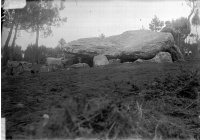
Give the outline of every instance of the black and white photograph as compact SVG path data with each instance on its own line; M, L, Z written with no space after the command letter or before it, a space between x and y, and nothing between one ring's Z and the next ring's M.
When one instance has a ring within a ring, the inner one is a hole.
M1 140L126 140L200 140L200 0L1 0Z

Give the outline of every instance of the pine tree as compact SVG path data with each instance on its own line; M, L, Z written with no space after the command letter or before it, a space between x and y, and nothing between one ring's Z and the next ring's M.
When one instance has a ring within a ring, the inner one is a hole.
M32 1L28 2L26 6L27 10L27 15L25 18L26 24L22 24L24 25L23 28L24 28L29 32L36 32L36 41L35 45L37 53L36 54L35 61L38 62L38 45L40 33L42 33L42 36L45 37L52 35L52 31L51 27L54 26L58 27L62 24L60 23L66 22L67 18L61 18L59 12L65 8L64 5L63 0L60 3L60 5L57 4L56 5L54 1L43 0L45 1L38 1L40 2Z
M164 24L164 22L159 20L159 19L155 14L155 17L154 17L149 25L149 29L153 31L160 31L162 28Z

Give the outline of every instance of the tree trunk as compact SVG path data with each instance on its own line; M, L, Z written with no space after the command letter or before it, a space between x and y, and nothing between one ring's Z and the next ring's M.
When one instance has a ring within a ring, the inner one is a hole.
M14 26L14 23L12 23L8 36L5 43L5 47L8 47L12 34Z
M190 35L191 30L191 26L190 19L194 12L195 8L195 3L196 2L192 1L192 8L191 12L188 17L187 29L187 33L185 37L184 35L184 41L187 37L189 33Z
M197 42L199 37L198 32L198 27L197 29L198 26L196 24L196 31L197 35L196 40Z
M8 49L9 44L12 34L13 31L15 18L14 18L11 25L9 33L4 46L4 50L2 51L4 51L2 61L2 65L5 66L6 65L8 60L9 60L9 47Z
M36 36L36 60L35 58L37 65L39 61L38 54L39 53L38 48L39 34L39 25L37 25Z
M18 24L16 24L14 37L13 40L11 47L10 58L11 61L13 61L14 54L14 50L16 38L17 32Z

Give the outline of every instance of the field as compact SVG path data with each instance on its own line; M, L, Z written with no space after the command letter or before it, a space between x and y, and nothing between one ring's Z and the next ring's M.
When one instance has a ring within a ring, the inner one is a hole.
M2 76L2 117L6 117L6 128L7 138L62 138L93 137L100 137L108 139L115 138L157 138L163 139L168 138L177 138L191 139L200 137L200 109L199 101L200 81L200 64L199 61L183 62L161 64L151 63L134 63L136 64L126 63L102 67L98 67L74 69L69 70L65 69L54 72L33 74L27 73L17 76ZM50 118L46 121L42 116L46 113Z

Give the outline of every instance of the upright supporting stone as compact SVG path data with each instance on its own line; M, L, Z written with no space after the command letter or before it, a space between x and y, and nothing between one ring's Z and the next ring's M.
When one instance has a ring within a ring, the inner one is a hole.
M93 61L93 65L94 67L97 66L102 66L110 64L109 63L107 57L103 55L98 55L94 57Z

